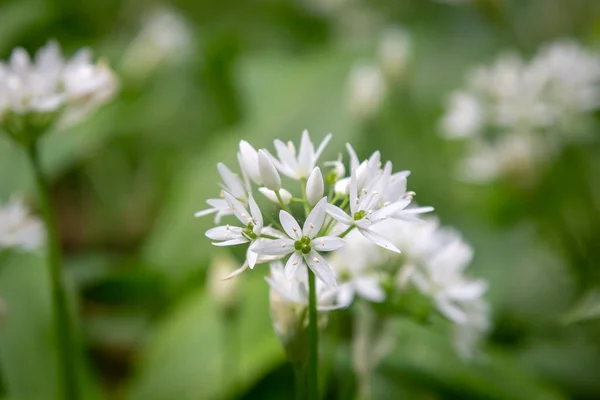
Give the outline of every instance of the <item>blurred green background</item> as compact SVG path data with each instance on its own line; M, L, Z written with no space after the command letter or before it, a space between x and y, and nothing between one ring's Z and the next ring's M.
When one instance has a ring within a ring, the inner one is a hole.
M488 0L456 6L421 0L342 0L174 1L169 3L137 0L10 0L0 2L0 58L5 60L16 45L34 51L55 37L69 56L79 47L90 46L97 57L106 58L122 80L119 97L80 125L50 134L43 144L43 161L51 173L53 199L57 208L71 291L85 348L82 373L87 399L283 399L292 397L293 375L270 324L265 266L240 276L236 301L240 303L238 338L224 338L217 305L206 289L207 267L217 253L203 234L213 221L192 217L218 189L217 161L234 166L238 140L245 139L257 147L271 146L274 138L297 140L305 127L317 142L330 131L335 135L324 158L333 159L349 140L363 158L377 149L399 169L411 169L409 188L417 192L419 204L434 206L443 223L457 227L476 250L470 274L489 279L494 328L485 342L483 359L469 364L456 357L447 333L421 324L397 320L397 347L375 371L374 399L600 399L600 171L600 148L597 140L583 148L567 148L534 190L523 190L506 183L478 186L457 182L452 171L462 148L439 137L439 122L448 93L462 85L465 72L473 65L490 62L498 52L511 48L531 56L542 43L570 36L589 46L600 45L600 2L593 0ZM14 399L53 399L57 376L46 270L42 256L5 252L0 255L0 294L6 308L0 331L1 387ZM371 119L358 119L348 111L348 75L356 62L376 60L380 31L398 25L412 36L412 54L402 78L389 84L384 103ZM0 136L0 200L22 193L36 206L31 177L24 154L5 138ZM324 343L333 363L322 376L325 398L344 399L355 396L346 343ZM239 349L239 363L225 370L220 350L225 339ZM148 19L161 13L171 16L162 30L148 29Z

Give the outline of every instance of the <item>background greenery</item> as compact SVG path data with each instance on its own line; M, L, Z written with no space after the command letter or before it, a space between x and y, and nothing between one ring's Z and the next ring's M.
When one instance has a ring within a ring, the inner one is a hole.
M533 189L523 190L507 182L478 187L455 181L452 168L460 154L460 145L446 143L437 133L446 95L461 85L468 66L488 62L501 50L516 49L529 56L544 42L571 36L590 46L600 43L600 3L593 0L488 0L456 7L423 0L353 1L328 13L307 0L215 1L178 0L169 4L138 0L9 0L0 2L0 57L5 60L16 45L34 51L50 38L57 38L68 55L84 45L108 60L120 76L122 89L116 100L78 126L51 134L44 142L43 160L53 176L52 195L58 211L70 286L86 351L81 370L87 399L201 399L243 398L278 399L291 397L293 375L270 325L266 268L258 268L239 277L239 336L233 340L241 359L225 375L220 351L224 338L217 305L205 289L207 267L216 253L203 234L212 221L191 217L217 189L217 161L234 164L238 140L244 139L259 147L270 146L273 138L296 139L306 127L317 141L330 131L335 135L326 155L333 160L345 141L351 141L363 158L377 148L400 169L412 169L410 184L420 204L433 205L444 224L456 226L477 251L470 273L489 279L494 326L486 343L483 359L469 365L456 357L445 329L396 320L397 346L375 372L374 399L596 399L600 397L600 266L600 149L597 140L583 148L569 148ZM1 387L15 399L51 399L56 391L57 373L46 270L41 256L6 252L0 255L0 294L7 306L0 330ZM358 121L347 112L347 76L355 61L374 58L378 31L390 25L402 25L413 37L413 56L402 81L392 85L383 107L371 121ZM145 76L124 68L123 57L139 29L144 12L158 6L171 6L187 19L192 38L184 55L164 61ZM22 153L5 138L0 136L0 200L21 192L35 205L31 175ZM347 347L327 342L324 349L333 361L324 386L327 398L351 398L354 390ZM372 28L360 31L348 17L348 6L373 20Z

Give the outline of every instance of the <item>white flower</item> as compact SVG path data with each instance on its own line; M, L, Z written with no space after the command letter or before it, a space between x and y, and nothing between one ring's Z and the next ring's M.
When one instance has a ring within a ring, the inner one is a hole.
M304 266L292 277L288 277L287 269L281 261L270 263L270 276L265 277L271 288L280 294L286 301L290 303L304 306L308 306L309 302L308 280L306 267ZM350 304L339 302L338 290L341 289L326 284L320 280L315 281L316 289L317 309L320 311L328 311L346 307Z
M382 247L395 252L400 253L400 251L393 243L381 236L372 229L373 225L388 218L393 217L405 208L412 201L409 199L401 199L393 203L386 202L380 205L381 195L386 188L380 185L386 183L385 179L376 179L372 181L361 191L359 197L356 173L356 168L351 171L350 188L350 198L349 202L351 215L346 214L343 210L332 204L327 204L326 211L330 216L343 224L356 227L362 235L376 244Z
M22 138L25 133L19 131L10 120L10 127L5 120L11 116L28 119L20 124L32 125L41 131L48 129L56 120L66 123L72 123L113 96L117 85L116 78L108 66L102 62L93 65L89 49L79 50L69 61L64 61L57 42L51 41L38 51L33 62L26 51L20 48L14 49L8 64L0 63L0 122L8 133L19 140L26 140Z
M352 115L358 118L371 118L378 112L385 98L387 88L383 74L379 67L375 65L363 64L358 64L353 67L350 73L348 81L348 90L349 108Z
M329 286L336 286L336 278L327 261L317 251L335 251L344 245L344 239L332 236L316 237L323 225L325 217L325 207L328 198L324 197L313 209L307 217L302 230L293 216L284 210L280 210L280 221L285 232L289 238L279 239L270 241L266 240L257 245L254 250L259 254L264 255L283 256L291 253L285 267L287 277L291 279L295 274L299 267L306 264L315 274L321 280Z
M248 195L242 182L237 175L235 175L224 163L218 163L217 168L223 182L219 185L223 188L222 197L226 191L243 204L247 204L248 200ZM196 217L200 217L211 214L216 213L215 219L215 223L219 223L223 216L232 215L233 211L230 206L224 198L219 198L217 199L209 199L205 202L212 207L211 208L197 212L193 215Z
M328 161L324 163L325 166L333 168L329 174L333 174L333 179L330 180L333 182L337 182L341 179L344 178L346 172L345 167L342 161L342 157L341 153L340 153L337 160L333 161ZM329 178L327 182L330 182Z
M277 153L278 159L272 156L271 157L274 164L281 173L295 180L306 179L313 170L321 155L327 145L331 139L332 135L328 134L315 151L313 143L307 130L303 130L302 136L298 154L296 154L296 150L294 145L291 141L286 144L279 140L275 140L274 143Z
M381 302L385 300L386 296L385 292L382 287L382 275L378 268L385 260L387 252L382 252L380 248L354 230L345 237L346 245L338 251L332 254L328 261L339 277L343 284L340 288L339 293L339 300L343 303L350 303L356 295L372 302Z
M386 75L394 79L398 79L404 74L411 52L411 39L407 32L399 27L392 27L384 30L381 35L378 46L379 57L382 68Z
M323 197L324 193L324 183L320 168L316 167L311 173L307 181L306 186L306 197L309 204L313 207Z
M469 143L460 177L479 182L489 181L499 177L507 177L520 184L529 184L539 170L557 156L565 145L581 142L592 135L593 111L600 109L600 54L588 51L571 40L560 40L541 48L531 61L527 62L517 55L510 53L501 54L490 66L479 67L468 73L466 87L450 95L447 111L441 122L442 133L449 138L468 139Z
M271 190L278 193L281 188L281 180L277 171L273 163L265 151L259 149L258 154L258 162L259 174L262 182L264 186Z
M7 248L13 248L20 249L24 251L34 251L43 245L45 240L45 231L41 222L36 218L29 215L29 213L21 199L13 197L7 205L0 207L0 250Z
M258 259L258 254L253 249L253 245L259 239L263 229L263 218L260 209L251 195L249 199L250 214L243 205L228 192L224 192L225 200L231 209L233 213L243 225L244 227L231 226L229 225L221 226L210 229L206 232L206 236L213 240L217 240L212 245L219 246L228 246L248 243L252 244L248 248L246 256L247 262L250 268L254 267Z

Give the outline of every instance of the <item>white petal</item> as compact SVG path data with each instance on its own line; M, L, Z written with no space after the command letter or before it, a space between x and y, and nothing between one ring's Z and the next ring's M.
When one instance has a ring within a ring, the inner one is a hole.
M251 222L251 216L242 203L237 200L237 199L227 192L225 192L224 195L227 203L233 212L234 214L243 225L246 226Z
M479 280L475 281L466 281L459 285L454 286L450 288L445 293L451 298L462 301L472 300L480 297L484 294L487 289L487 285L484 281Z
M296 159L295 153L286 144L279 140L275 140L274 143L278 156L281 162L279 165L275 164L281 172L287 176L293 179L299 179L298 172L299 168L298 163Z
M232 173L226 165L222 163L218 163L217 168L221 177L226 188L234 197L238 198L246 198L246 192L244 187L238 176Z
M252 246L249 246L249 247L246 254L246 261L249 267L249 268L253 269L258 259L258 254L252 250Z
M287 235L293 239L299 239L301 236L301 229L295 218L290 214L284 210L280 210L280 214L279 217L281 224Z
M260 177L262 182L264 186L271 190L275 191L279 191L281 188L281 181L278 173L273 163L267 154L263 150L259 150L258 155L258 165Z
M321 171L319 167L315 167L308 178L306 185L306 197L309 204L313 206L323 197L324 193L324 184L323 177Z
M250 195L249 198L249 206L252 218L255 225L253 232L259 235L261 231L263 226L263 218L260 209L254 199L252 195Z
M322 282L329 286L337 287L335 275L333 271L330 267L326 260L317 252L315 250L311 250L309 253L304 255L304 259L309 267Z
M225 281L233 278L245 271L247 268L248 270L248 264L246 263L245 262L242 266L223 278L221 280Z
M349 187L350 179L349 177L338 180L335 184L334 189L334 190L336 194L341 195L348 195L349 193Z
M299 266L303 264L304 262L301 252L295 251L290 257L287 262L285 266L285 273L286 279L290 280L293 279Z
M194 217L201 217L214 213L218 211L218 209L214 208L209 208L211 209L207 209L199 211L194 214Z
M239 227L226 225L228 226L220 226L210 229L204 234L209 238L213 240L223 241L225 240L238 239L243 237L241 233L242 229Z
M354 283L356 288L357 293L362 297L372 302L383 302L386 296L384 291L382 288L380 283L376 277L360 277L359 279L355 279Z
M269 240L261 241L260 243L253 247L253 251L261 255L273 255L273 256L289 254L295 251L294 245L294 241L289 239L279 239L275 240Z
M266 197L271 201L277 204L281 203L277 197L275 192L265 187L259 187L258 190ZM282 188L279 192L280 196L283 201L285 205L289 204L291 201L292 196L290 192Z
M316 163L322 154L332 137L332 133L330 133L326 135L326 136L318 147L314 156L314 163Z
M326 207L326 211L331 217L340 222L344 224L349 225L353 224L353 219L341 209L338 207L332 204L327 204Z
M346 147L349 154L350 162L350 166L351 170L356 169L357 169L360 163L355 151L349 143L346 143Z
M247 238L243 237L237 239L233 239L221 242L213 242L212 244L219 247L230 246L246 243L249 241Z
M448 318L454 322L458 324L462 324L467 323L468 317L465 311L461 309L447 298L443 296L436 296L434 300L438 310Z
M325 207L327 203L327 197L323 197L315 206L311 211L307 217L303 227L303 235L313 239L318 233L323 225L324 220L325 216Z
M239 144L238 160L240 164L240 167L246 176L250 177L256 184L260 184L261 182L258 166L258 155L256 150L246 141L242 140Z
M356 213L358 204L358 194L357 173L357 169L353 168L351 171L350 182L349 186L351 187L349 191L350 195L350 201L349 199L351 214L353 215Z
M360 233L368 239L379 246L397 253L401 253L399 249L391 242L373 231L369 229L359 229Z
M314 146L310 138L308 131L304 130L302 134L301 142L299 150L298 157L299 172L302 174L301 177L307 177L309 173L310 173L314 166L315 160Z
M345 240L338 237L332 236L326 236L322 237L316 238L311 241L311 247L318 251L334 251L344 246Z
M381 208L374 213L370 216L368 218L371 222L373 224L389 217L396 214L401 211L409 204L410 204L411 200L407 199L403 199L385 206Z

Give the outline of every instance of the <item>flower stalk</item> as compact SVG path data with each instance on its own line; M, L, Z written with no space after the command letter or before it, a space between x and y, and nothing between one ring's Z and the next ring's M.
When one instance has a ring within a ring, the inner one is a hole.
M55 334L58 342L60 370L62 382L62 390L60 398L68 400L76 400L80 398L77 384L76 357L77 351L75 335L73 331L69 309L65 282L62 267L62 258L56 219L51 205L49 185L41 165L37 141L28 146L28 157L35 176L41 210L47 233L47 261L49 269L53 308L55 317Z
M309 332L309 340L308 379L309 399L314 400L318 400L318 345L319 345L317 304L316 289L316 278L314 272L308 267L309 297L309 324L308 328Z

